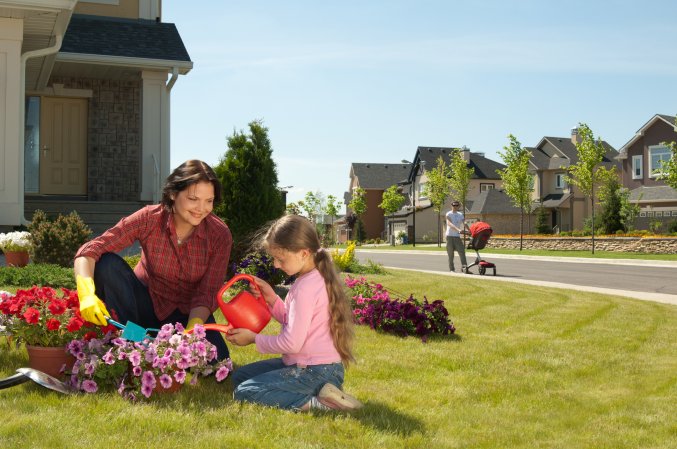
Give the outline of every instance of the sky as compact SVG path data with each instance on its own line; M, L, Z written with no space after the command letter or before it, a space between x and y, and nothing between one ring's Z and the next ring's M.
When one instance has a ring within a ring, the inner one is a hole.
M557 0L469 0L353 1L205 0L197 1L164 0L162 21L175 23L195 66L175 83L171 99L171 166L196 158L215 166L227 152L227 137L240 130L247 130L249 122L260 119L269 130L280 187L288 187L288 202L302 200L308 191L342 198L349 186L350 163L393 163L413 159L417 146L465 147L498 161L511 133L525 146L536 146L543 136L569 137L571 128L586 122L596 135L619 150L655 113L677 115L677 1L671 0Z

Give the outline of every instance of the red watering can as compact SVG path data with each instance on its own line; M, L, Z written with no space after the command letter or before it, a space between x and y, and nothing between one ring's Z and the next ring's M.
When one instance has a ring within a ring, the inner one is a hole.
M258 333L267 325L271 318L271 314L268 306L264 299L261 291L251 275L245 274L235 274L219 291L217 295L217 300L220 308L228 324L218 324L214 323L202 325L205 330L215 330L225 333L231 329L238 328L246 328ZM225 302L223 298L224 293L236 282L241 280L247 280L255 289L259 294L258 298L246 290L239 293L229 301ZM186 333L191 333L191 330Z

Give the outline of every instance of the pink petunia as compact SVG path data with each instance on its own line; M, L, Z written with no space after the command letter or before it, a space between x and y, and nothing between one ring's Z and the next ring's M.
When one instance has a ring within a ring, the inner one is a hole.
M228 375L230 371L226 366L221 366L217 371L215 376L218 383L225 379Z
M174 378L178 383L183 384L185 380L186 376L186 371L182 369L181 369L174 374Z
M95 381L91 380L84 380L82 384L82 388L85 392L89 393L93 393L97 392L98 388L98 386Z
M162 387L166 389L171 387L172 383L172 379L169 375L165 374L163 374L159 377L159 381L162 386Z

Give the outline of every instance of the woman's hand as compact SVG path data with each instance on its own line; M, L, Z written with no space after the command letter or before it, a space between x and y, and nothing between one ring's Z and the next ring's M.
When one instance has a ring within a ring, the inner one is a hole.
M236 329L232 329L227 332L225 336L226 340L229 342L239 346L245 346L255 342L255 338L257 334L250 330L245 328L238 328Z
M265 301L271 308L277 300L277 295L271 286L265 281L253 275L252 277L263 295ZM259 296L258 291L251 285L250 290L253 295L257 297Z

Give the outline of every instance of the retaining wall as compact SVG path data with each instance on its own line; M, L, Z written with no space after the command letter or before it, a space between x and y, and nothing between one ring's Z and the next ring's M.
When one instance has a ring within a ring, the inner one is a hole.
M664 254L677 254L677 238L660 238L648 237L644 238L632 237L595 237L595 250L601 251L651 253ZM592 247L592 241L590 237L558 237L538 238L531 237L523 239L523 249L559 250L583 250L590 251ZM486 249L496 248L519 249L520 238L508 238L496 236L492 236L487 243Z

